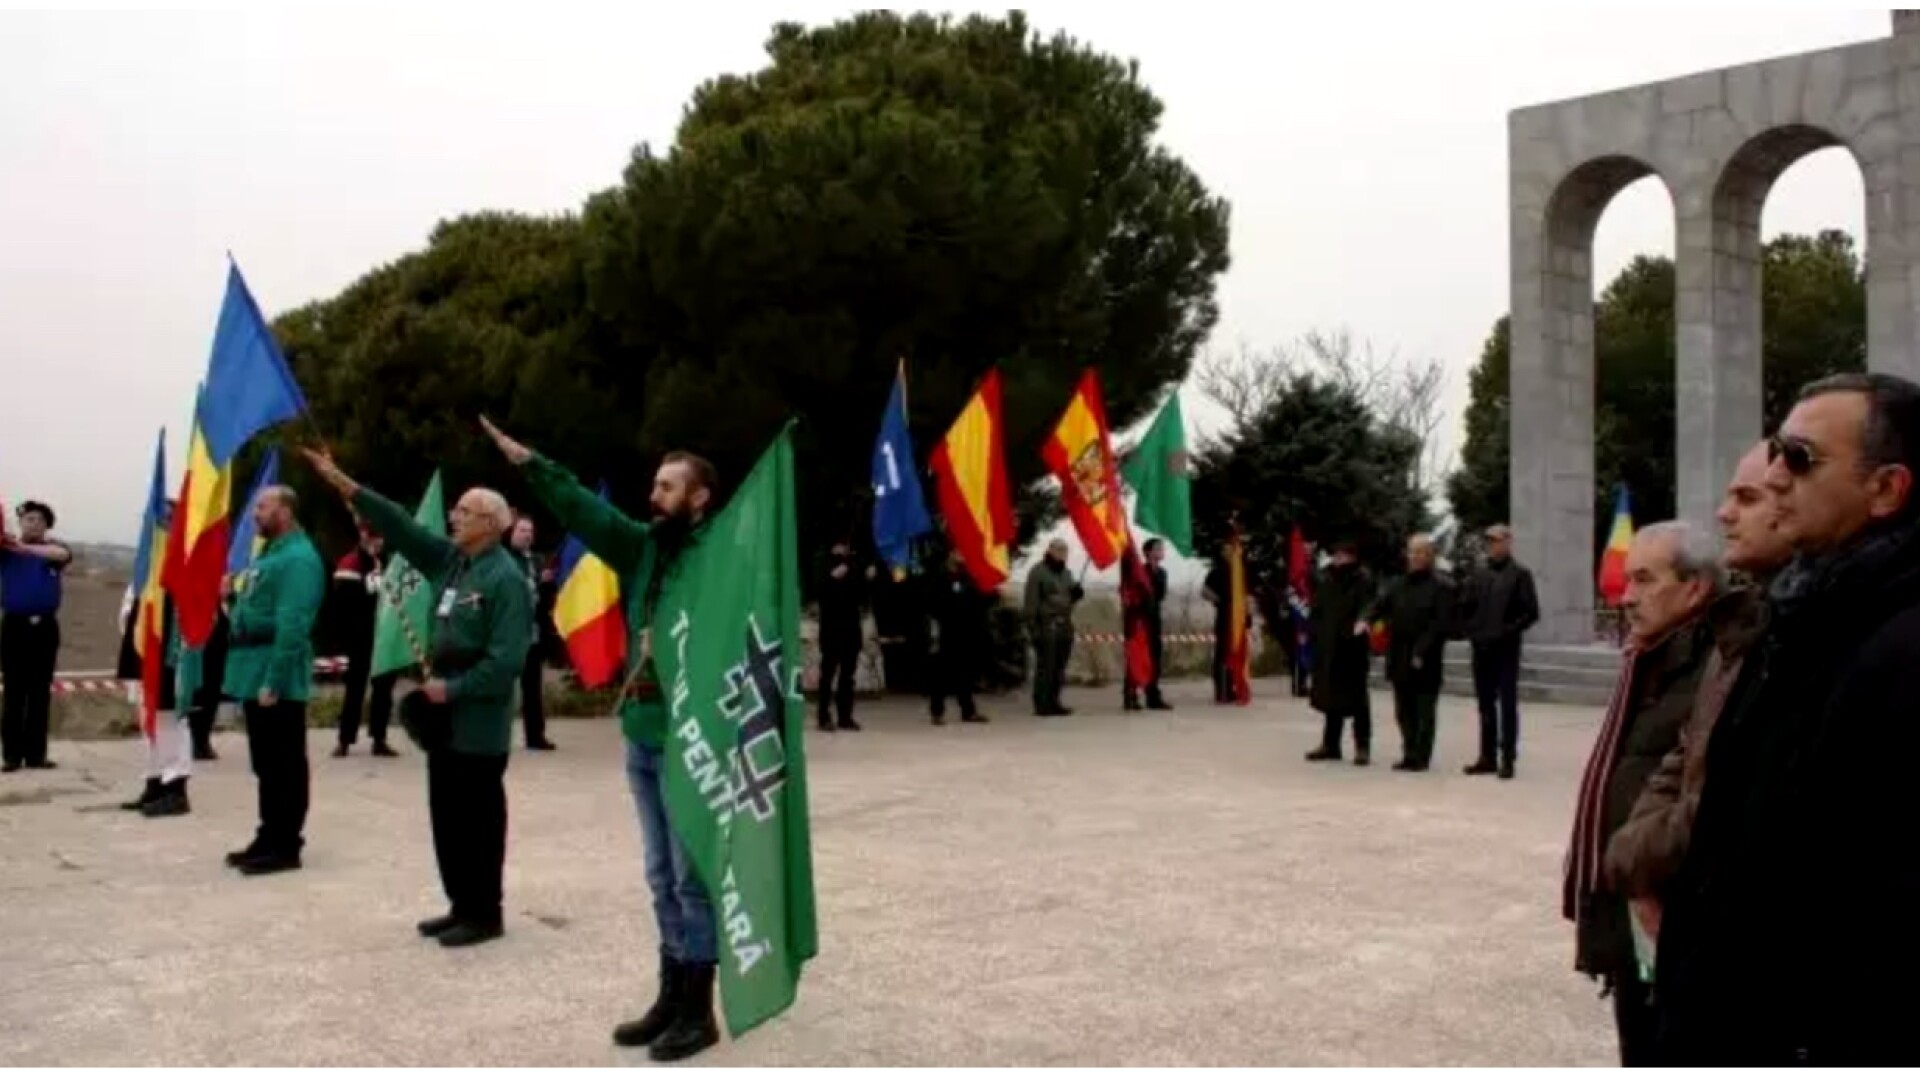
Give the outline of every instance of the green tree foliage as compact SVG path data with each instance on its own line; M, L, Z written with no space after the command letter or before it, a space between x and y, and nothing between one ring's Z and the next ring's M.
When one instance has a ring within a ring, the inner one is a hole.
M1674 452L1675 400L1674 271L1671 259L1641 256L1610 283L1595 307L1597 401L1595 423L1596 545L1610 523L1613 487L1624 480L1632 492L1636 518L1642 521L1671 517L1676 505ZM1865 288L1863 263L1849 234L1833 229L1814 237L1783 235L1765 245L1762 278L1764 426L1769 431L1780 422L1804 383L1835 372L1863 370L1865 362ZM1453 512L1463 528L1474 529L1509 518L1508 390L1511 366L1509 320L1503 316L1495 325L1472 374L1461 467L1446 485Z
M623 505L644 500L655 455L674 447L702 452L736 480L788 417L797 416L804 544L864 529L871 444L898 360L909 362L911 434L924 457L990 365L1003 364L1009 464L1016 486L1040 475L1039 447L1086 365L1100 368L1114 425L1130 424L1182 377L1216 320L1215 281L1227 266L1228 211L1181 161L1153 144L1162 108L1134 68L1063 36L1043 40L1018 16L958 20L871 12L823 28L776 27L763 70L711 80L696 91L670 149L637 148L619 186L591 197L579 218L545 222L492 214L443 226L426 250L375 271L336 298L287 315L279 324L319 419L348 465L417 489L435 463L457 478L501 475L470 425L484 407L516 434L592 478L604 471ZM1029 536L1042 514L1022 516Z
M1284 567L1291 528L1297 524L1311 542L1354 539L1374 565L1389 565L1407 537L1431 524L1425 497L1416 484L1423 447L1418 437L1377 417L1355 388L1310 372L1294 372L1243 425L1196 454L1193 497L1197 553L1210 557L1220 551L1231 515L1236 515L1246 539L1250 572L1272 574Z

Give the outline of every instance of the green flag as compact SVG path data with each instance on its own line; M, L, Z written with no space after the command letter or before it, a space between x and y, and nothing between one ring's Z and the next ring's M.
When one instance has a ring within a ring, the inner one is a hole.
M429 640L433 597L428 584L407 561L390 550L381 580L381 601L377 608L374 643L370 674L375 677L415 666ZM440 473L436 470L415 514L415 523L437 536L446 537L447 529Z
M657 670L671 707L663 790L668 817L712 899L719 939L719 981L728 1032L735 1038L792 1005L803 963L818 952L803 737L806 713L800 685L802 654L793 455L788 431L782 432L725 508L686 551L664 587L653 616L651 642Z
M1167 539L1183 556L1193 556L1191 490L1185 429L1177 390L1162 408L1150 428L1121 467L1122 477L1136 493L1135 519L1142 528Z

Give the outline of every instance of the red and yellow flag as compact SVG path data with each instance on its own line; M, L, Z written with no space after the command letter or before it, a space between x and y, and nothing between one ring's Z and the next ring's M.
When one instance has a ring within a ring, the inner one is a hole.
M1016 533L1004 456L1000 376L996 368L986 375L963 410L931 454L930 465L937 478L937 497L950 539L979 589L992 592L1007 580L1010 567L1009 546Z
M569 536L560 552L559 582L553 617L582 686L591 689L611 684L620 674L625 661L628 635L619 580L608 565L589 551L579 536ZM604 483L598 492L602 501L608 497Z
M211 636L219 615L222 580L227 570L231 533L232 463L220 468L214 464L196 411L196 423L190 445L185 474L172 528L168 530L165 566L162 579L167 593L172 596L182 638L191 647L202 647Z
M149 493L143 512L132 583L136 598L132 638L133 647L140 661L142 691L141 716L142 731L150 741L154 737L165 664L165 599L161 579L169 533L169 511L165 497L165 438L163 430L158 441Z
M1635 532L1626 486L1622 484L1617 491L1616 508L1608 544L1602 556L1597 577L1598 590L1608 606L1617 607L1622 606L1627 586L1626 560Z
M1063 503L1094 566L1103 569L1113 565L1132 543L1122 492L1117 459L1113 451L1097 372L1088 368L1042 452L1043 459L1061 484Z
M1234 524L1224 550L1229 572L1229 614L1226 659L1234 703L1244 705L1250 702L1250 662L1248 593L1244 557L1244 548L1238 525Z

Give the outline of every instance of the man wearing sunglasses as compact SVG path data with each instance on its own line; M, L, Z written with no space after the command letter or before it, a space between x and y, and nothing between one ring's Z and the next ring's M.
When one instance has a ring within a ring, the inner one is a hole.
M1777 502L1777 528L1797 554L1770 586L1768 629L1749 653L1708 746L1706 777L1686 858L1667 898L1658 952L1656 991L1662 1064L1844 1065L1910 1062L1913 1052L1908 1026L1920 1000L1912 975L1920 965L1920 879L1911 853L1920 800L1912 769L1920 754L1920 556L1920 387L1891 375L1850 373L1810 384L1770 444L1767 483Z

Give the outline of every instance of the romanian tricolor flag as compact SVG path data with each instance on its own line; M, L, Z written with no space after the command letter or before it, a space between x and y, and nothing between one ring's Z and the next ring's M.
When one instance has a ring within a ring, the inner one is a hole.
M1232 527L1224 550L1229 574L1228 640L1226 644L1226 662L1235 704L1245 705L1250 702L1250 663L1248 594L1243 542L1236 522Z
M1006 581L1010 569L1009 546L1016 533L1003 449L1000 375L997 369L989 371L949 430L933 451L929 462L938 482L938 499L948 534L979 590L990 593Z
M1043 450L1042 457L1061 484L1063 501L1093 565L1102 569L1112 566L1133 543L1122 497L1118 463L1112 445L1097 372L1088 368Z
M625 658L627 630L621 603L619 578L601 559L589 552L580 538L569 535L560 553L559 584L553 616L581 685L592 689L609 684L621 671ZM604 501L607 492L603 484L599 494Z
M141 709L142 732L151 740L154 736L165 665L166 640L165 595L161 581L169 533L169 512L166 499L165 435L162 430L157 444L149 495L144 509L132 580L136 593L132 642L141 663L142 704Z
M1627 587L1627 575L1626 564L1630 547L1635 533L1627 487L1623 484L1617 488L1616 507L1609 540L1600 562L1597 578L1598 589L1606 604L1616 608L1622 605Z
M170 532L164 582L173 598L182 636L188 647L202 647L213 632L218 617L222 578L227 570L230 546L234 457L257 432L305 411L305 401L266 322L236 266L231 266L210 358L207 377L196 406L195 425L178 510L181 525Z

